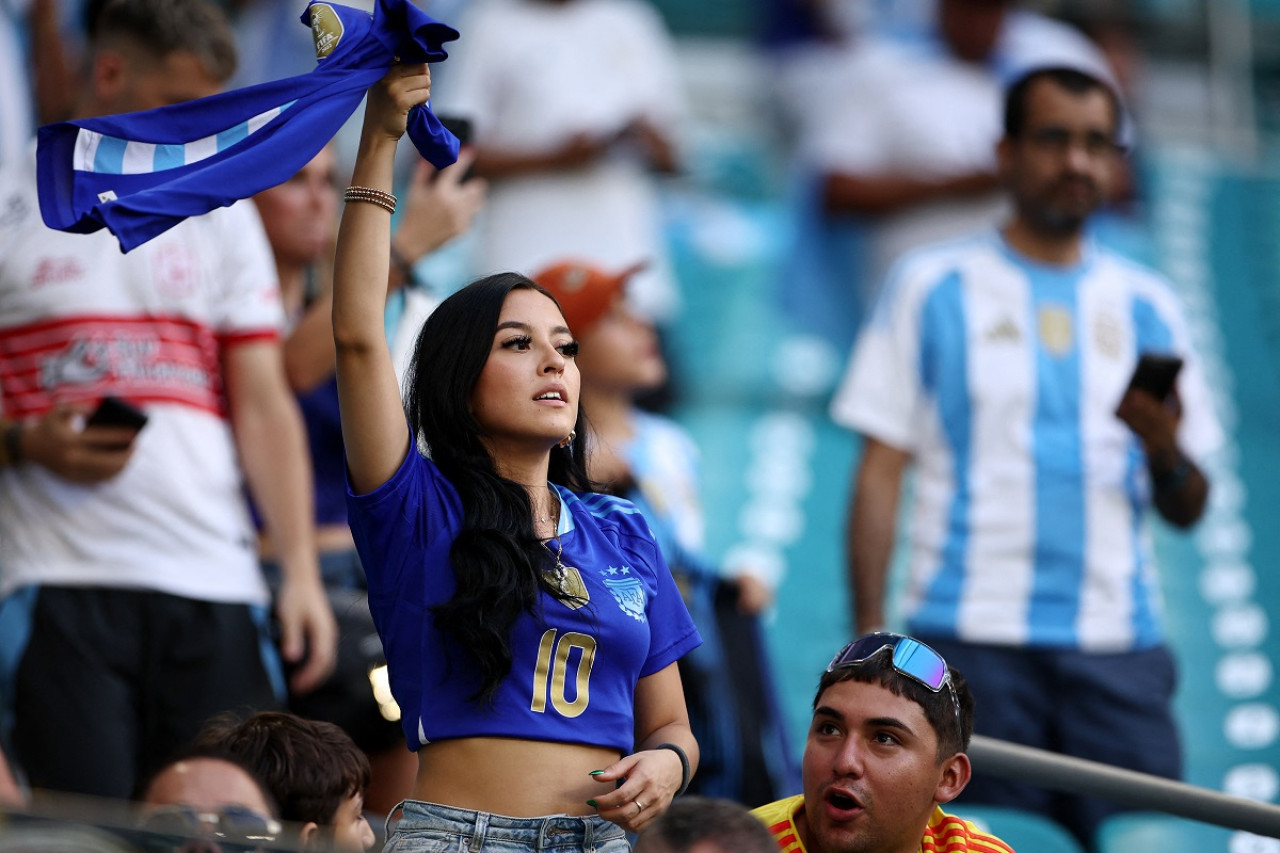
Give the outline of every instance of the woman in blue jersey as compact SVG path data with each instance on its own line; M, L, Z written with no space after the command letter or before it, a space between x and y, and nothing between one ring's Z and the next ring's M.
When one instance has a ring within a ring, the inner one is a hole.
M577 346L555 300L528 279L510 272L481 279L442 302L420 333L402 401L383 333L394 154L410 108L427 102L431 76L422 66L397 66L369 93L362 136L338 239L333 314L339 394L350 489L350 523L368 579L370 606L387 655L392 688L410 747L418 752L418 777L387 844L394 851L543 849L617 851L629 849L624 830L637 831L662 812L688 781L698 759L675 661L701 642L644 517L627 501L586 491L578 398Z

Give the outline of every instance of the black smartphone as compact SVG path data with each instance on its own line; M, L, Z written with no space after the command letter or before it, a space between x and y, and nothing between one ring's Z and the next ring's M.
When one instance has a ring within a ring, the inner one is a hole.
M461 147L465 148L471 144L473 133L472 121L465 116L444 114L439 116L440 123L458 138ZM468 168L461 178L462 183L474 177L472 168Z
M1162 401L1166 399L1174 387L1177 376L1183 365L1183 359L1176 356L1151 353L1142 353L1129 383L1129 387L1143 390Z
M137 430L141 430L149 420L145 412L133 405L113 396L107 396L102 399L96 409L86 420L86 426L106 426L127 427Z

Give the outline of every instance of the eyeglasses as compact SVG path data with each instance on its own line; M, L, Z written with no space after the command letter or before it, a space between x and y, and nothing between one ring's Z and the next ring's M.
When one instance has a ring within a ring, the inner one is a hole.
M1028 133L1027 138L1035 147L1053 154L1062 155L1078 144L1090 158L1100 158L1108 155L1125 153L1125 147L1110 136L1096 131L1074 134L1065 128L1057 127L1045 127Z
M913 680L935 693L940 692L944 686L949 690L954 709L958 732L963 740L963 732L959 700L945 659L928 645L908 636L887 632L875 632L855 640L847 645L836 654L826 668L827 673L861 664L887 649L892 649L892 665L895 671Z
M281 822L240 806L227 806L217 811L202 811L189 806L175 805L161 808L146 815L139 823L139 828L154 833L186 837L213 838L229 849L247 850L264 843L274 842L282 831Z

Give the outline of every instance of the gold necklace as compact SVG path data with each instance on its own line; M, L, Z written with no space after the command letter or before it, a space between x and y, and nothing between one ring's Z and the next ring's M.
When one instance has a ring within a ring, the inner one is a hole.
M564 593L568 570L562 561L563 548L558 531L560 515L560 502L559 495L549 483L548 488L552 498L552 518L545 516L539 517L539 521L544 525L550 523L554 532L552 537L542 541L550 554L551 548L550 543L553 538L556 544L556 551L554 555L554 565L551 571L553 578L553 584Z

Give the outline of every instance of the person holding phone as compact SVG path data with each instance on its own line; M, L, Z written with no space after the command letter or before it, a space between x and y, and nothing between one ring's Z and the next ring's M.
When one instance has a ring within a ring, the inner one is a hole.
M1179 741L1171 705L1176 673L1160 623L1159 591L1146 524L1150 506L1178 528L1192 526L1204 511L1209 485L1198 463L1223 441L1181 307L1163 277L1084 238L1085 222L1107 199L1121 160L1119 98L1100 78L1065 68L1037 68L1006 91L1004 136L996 149L1002 182L1014 210L1002 227L921 249L900 259L863 334L830 411L863 439L846 533L856 628L865 632L887 625L886 594L902 478L909 465L917 469L905 604L906 627L967 674L980 707L979 733L1168 777L1181 774ZM1011 805L1054 815L1085 841L1116 804L987 777L979 769L964 796L969 801ZM1142 354L1177 356L1184 364L1167 399L1150 392L1151 356L1131 382Z
M294 690L307 691L323 681L334 664L335 621L320 578L309 511L311 486L302 421L283 369L280 336L284 317L269 245L252 204L243 201L184 221L126 254L108 230L81 235L50 229L39 214L35 144L25 158L0 170L0 206L12 212L0 234L0 400L6 420L0 436L0 634L13 639L0 672L3 718L13 720L13 760L32 788L126 798L142 777L193 736L208 715L233 707L276 708L284 689L281 659L296 666L290 676ZM216 94L235 67L234 39L222 11L203 0L107 0L97 11L77 116L101 116L144 110ZM273 606L259 567L245 495L251 492L281 559L283 580Z
M479 278L443 301L424 323L401 394L384 331L394 155L410 109L429 100L431 77L425 65L397 65L368 94L361 140L338 236L332 318L352 531L367 575L371 610L386 652L390 681L410 748L418 753L418 774L385 849L395 851L473 850L546 850L618 852L630 849L624 831L639 831L686 788L698 761L676 662L701 642L652 531L633 503L588 490L576 342L560 308L548 292L517 272Z

